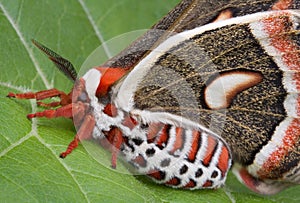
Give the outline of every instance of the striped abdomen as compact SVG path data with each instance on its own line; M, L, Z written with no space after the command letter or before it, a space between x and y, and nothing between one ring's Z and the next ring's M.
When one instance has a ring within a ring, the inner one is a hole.
M157 182L168 185L173 187L195 189L200 188L216 188L223 185L225 181L227 173L231 165L231 155L226 145L221 139L210 133L197 129L186 129L182 127L177 127L173 125L160 123L151 123L146 129L141 137L145 137L147 139L129 139L123 152L124 152L126 159L134 165L140 173L148 175Z

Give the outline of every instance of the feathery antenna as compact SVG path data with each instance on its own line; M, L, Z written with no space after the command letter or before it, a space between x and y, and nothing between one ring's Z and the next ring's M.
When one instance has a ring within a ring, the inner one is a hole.
M75 81L77 77L77 73L74 67L71 63L71 62L64 58L59 55L50 49L46 47L40 43L33 39L32 38L32 43L47 55L49 59L53 62L60 71L64 73L64 75L68 77L71 81L75 82Z

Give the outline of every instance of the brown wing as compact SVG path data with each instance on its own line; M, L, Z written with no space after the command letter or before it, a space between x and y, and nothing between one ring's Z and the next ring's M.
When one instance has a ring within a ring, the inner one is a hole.
M279 0L225 0L221 1L217 0L183 0L172 10L164 17L152 27L150 31L144 34L119 54L105 63L104 66L117 67L132 67L146 55L148 54L148 50L153 50L154 47L168 37L170 33L177 33L207 24L215 20L222 11L228 10L232 13L232 17L241 16L248 14L264 11L271 10L272 8ZM292 9L300 7L300 2L295 0L290 3L289 8ZM163 30L161 31L167 30L168 32L161 32L154 35L151 30Z
M232 146L234 157L238 162L247 165L253 162L255 154L271 139L276 127L288 116L284 104L289 93L284 86L285 71L276 61L270 54L261 44L262 38L253 35L249 24L240 23L208 30L200 34L196 34L191 38L170 48L167 53L161 54L154 62L143 78L139 78L138 86L134 98L135 108L155 112L167 112L185 117L201 124L219 134ZM299 31L287 26L286 30L282 30L277 36L286 35L290 42L295 45L294 55L299 61ZM218 101L218 92L225 92L224 104L219 108L218 104L210 101L207 92L212 89L216 91L211 98ZM220 82L219 89L213 89L216 83ZM286 24L290 23L287 18Z

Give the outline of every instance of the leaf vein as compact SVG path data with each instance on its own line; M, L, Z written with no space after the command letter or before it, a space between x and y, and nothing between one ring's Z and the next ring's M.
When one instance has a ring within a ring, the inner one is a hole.
M44 84L47 89L51 89L52 87L45 75L41 69L33 53L25 39L21 31L19 26L14 20L7 10L5 8L1 2L0 4L0 8L3 12L4 16L6 17L13 28L18 36L20 40L27 52L36 70L40 76Z
M17 186L20 186L18 187L26 193L26 194L32 198L37 202L39 201L32 195L33 194L29 192L31 191L29 191L19 184L9 178L5 176L3 176L3 178L4 178L12 183ZM3 180L2 178L0 179Z
M74 175L73 173L72 175L71 169L60 159L58 159L58 162L64 167L66 171L74 181L83 195L86 200L86 202L90 202L86 192L84 190L81 186L80 184ZM42 144L48 148L54 156L58 156L57 155L49 145L38 135L36 137L40 142Z
M88 18L88 19L94 30L96 35L101 43L104 50L108 58L111 58L113 56L111 52L105 42L103 35L100 33L102 33L100 29L96 24L88 8L84 2L84 0L78 0L84 11Z
M124 186L124 185L118 183L110 180L110 179L105 178L102 176L98 176L90 173L82 172L84 171L72 170L75 172L86 175L97 178L99 178L106 181L114 184L121 188L123 188L142 198L146 203L146 201L145 197L144 197L135 191L130 189L129 188Z

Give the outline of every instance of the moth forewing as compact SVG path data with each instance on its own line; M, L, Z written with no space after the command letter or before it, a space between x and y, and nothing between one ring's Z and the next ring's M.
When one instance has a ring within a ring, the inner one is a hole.
M215 23L211 23L194 29L185 31L175 35L169 38L148 54L143 60L139 62L125 79L121 86L117 91L118 92L117 97L115 101L121 108L127 109L131 109L131 106L125 106L131 104L130 100L133 96L137 90L139 82L143 80L151 70L152 67L158 64L154 64L168 53L171 53L193 65L195 61L192 61L187 57L172 52L172 49L177 50L176 48L183 45L185 43L193 45L199 48L201 52L204 56L206 60L206 63L210 62L213 58L209 58L206 52L206 50L201 47L193 42L193 38L194 38L204 33L226 27L227 26L231 26L233 31L235 26L247 25L258 22L263 19L276 14L280 17L280 14L289 13L293 16L298 16L300 15L298 10L293 10L289 11L267 11L229 19L224 21L219 21ZM258 38L265 39L265 36L258 36ZM205 72L201 73L196 73L203 76ZM224 32L225 35L229 35L229 33ZM223 50L226 52L231 50ZM228 39L233 41L235 39ZM217 74L218 72L216 69L215 71ZM226 67L223 69L226 70Z
M299 183L295 180L286 178L284 174L279 174L280 168L274 175L266 176L253 171L251 167L256 166L258 171L264 170L265 158L261 159L266 153L270 155L281 149L277 148L287 139L291 140L288 150L297 151L298 128L296 125L297 121L287 122L286 115L297 115L294 119L298 119L298 114L290 108L299 109L298 96L299 88L290 86L297 83L299 55L299 10L287 10L283 11L268 11L230 19L206 25L174 35L161 44L140 61L124 80L115 93L115 105L133 114L138 111L138 115L142 121L147 122L161 118L163 123L165 117L172 120L176 116L183 117L201 125L202 129L206 128L219 133L228 144L236 162L248 167L247 177L258 178L257 187L250 184L255 181L243 180L249 183L248 187L263 194L272 194L294 183L282 184L279 188L281 176L285 181ZM279 27L276 33L267 33L271 25ZM294 135L288 135L288 131L294 125L296 129ZM295 159L286 157L284 161L297 161ZM290 93L290 89L296 90L294 97ZM284 125L286 124L286 130L280 130L280 126ZM277 45L281 41L288 47ZM277 140L272 148L273 136ZM293 170L282 166L285 171ZM263 162L257 165L256 159ZM291 62L288 57L295 58ZM183 122L183 128L188 124ZM281 157L288 156L281 153ZM291 27L284 27L280 24L289 26ZM294 170L298 167L294 166Z

